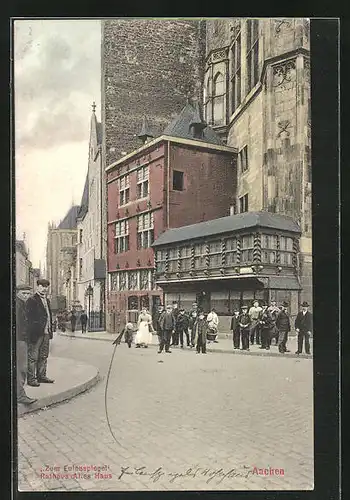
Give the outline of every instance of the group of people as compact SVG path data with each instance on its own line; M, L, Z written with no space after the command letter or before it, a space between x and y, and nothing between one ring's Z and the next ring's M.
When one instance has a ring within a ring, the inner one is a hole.
M240 311L235 311L231 321L231 327L234 349L239 349L249 351L250 344L259 344L261 349L269 350L273 339L274 339L280 353L290 352L287 348L288 335L291 330L291 323L288 311L289 304L285 300L279 308L275 300L271 302L269 307L265 302L260 306L259 301L255 300L248 311L248 306L244 305ZM298 337L298 345L296 354L301 354L303 350L303 345L305 342L305 350L306 354L310 354L310 338L312 330L312 315L309 311L309 305L305 300L302 304L302 310L297 315L295 321L295 327Z
M146 308L142 310L139 316L136 329L131 322L127 323L124 329L114 342L120 344L123 334L130 349L135 335L135 343L137 348L147 348L152 341L152 334L156 332L158 336L159 346L158 353L171 353L170 346L184 348L184 342L191 348L196 347L196 353L206 353L206 346L208 342L217 342L219 319L214 308L207 315L194 302L191 311L187 312L182 308L178 308L176 304L159 307L158 311L152 317ZM231 329L234 349L249 351L251 345L255 343L262 349L269 350L274 339L280 353L290 352L287 347L288 335L291 330L291 322L288 310L289 304L285 301L278 307L276 301L272 300L270 305L254 300L252 306L243 305L241 311L235 310L231 320ZM309 311L309 304L304 301L302 307L295 320L295 327L298 337L298 345L296 354L302 354L304 343L306 354L310 354L310 338L312 330L312 315Z
M56 327L65 333L67 323L70 323L71 331L75 333L78 322L80 322L81 328L82 333L86 333L87 325L88 321L88 317L85 310L80 311L79 313L73 310L69 311L71 312L65 311L59 311L55 320L54 321L54 328Z
M184 341L191 348L196 347L196 353L206 353L206 346L207 342L217 342L217 336L219 319L214 308L207 316L194 302L191 310L187 314L184 308L178 308L177 304L169 305L164 308L161 304L152 319L152 317L146 308L142 310L139 316L136 330L132 323L128 322L121 333L114 342L114 344L119 344L124 334L125 340L130 349L135 334L135 340L136 348L147 347L152 341L152 335L156 332L158 336L159 346L158 354L164 352L171 353L170 346L184 348Z
M18 403L27 405L35 403L36 399L27 397L24 387L27 380L27 386L39 387L41 383L54 383L54 380L47 377L47 364L49 353L49 347L50 341L53 337L52 315L49 298L47 298L50 282L46 279L39 279L37 282L37 288L36 293L32 294L31 288L26 285L21 285L17 286L16 307L16 333L17 355L17 399Z

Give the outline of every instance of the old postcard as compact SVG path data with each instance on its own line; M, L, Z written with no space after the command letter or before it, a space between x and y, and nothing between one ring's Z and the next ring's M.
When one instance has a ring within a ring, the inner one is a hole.
M313 387L312 183L310 51L310 20L305 18L232 18L14 19L14 106L16 194L16 365L18 436L18 490L23 491L265 490L314 490Z

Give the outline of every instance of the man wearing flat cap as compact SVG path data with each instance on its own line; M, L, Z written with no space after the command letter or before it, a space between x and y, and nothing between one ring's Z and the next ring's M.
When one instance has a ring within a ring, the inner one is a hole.
M309 305L305 300L301 305L302 309L297 315L295 322L295 329L298 335L298 346L296 354L302 354L304 339L305 341L305 350L306 354L310 354L310 339L312 328L312 314L308 311Z
M27 377L27 362L28 364L27 355L27 340L28 342L27 333L26 302L31 295L31 287L27 285L17 285L16 302L16 350L17 354L16 358L17 384L17 402L20 404L30 405L37 401L36 400L28 397L24 389L24 385Z
M26 301L26 312L28 324L28 385L37 387L42 383L52 383L55 381L48 378L46 374L47 366L47 360L49 353L49 340L53 338L52 327L52 315L49 301L47 297L48 290L50 283L47 279L39 279L37 282L37 292Z

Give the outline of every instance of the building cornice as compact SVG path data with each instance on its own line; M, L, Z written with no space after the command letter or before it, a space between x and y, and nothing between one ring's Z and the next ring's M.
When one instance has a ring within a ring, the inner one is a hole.
M116 167L121 165L141 153L144 153L150 148L161 142L169 142L191 146L198 148L224 152L231 153L238 153L236 148L223 145L209 143L207 142L195 140L176 137L172 136L162 135L152 141L151 141L130 153L126 155L117 161L106 167L106 172L110 172Z

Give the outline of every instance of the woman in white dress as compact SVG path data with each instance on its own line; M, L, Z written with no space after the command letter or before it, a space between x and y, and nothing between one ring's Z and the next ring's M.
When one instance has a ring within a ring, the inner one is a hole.
M152 324L152 317L148 312L146 308L143 308L139 316L137 325L138 329L135 339L136 348L140 348L142 346L146 348L152 343L152 333L153 329Z

